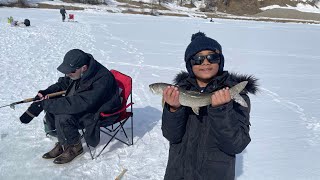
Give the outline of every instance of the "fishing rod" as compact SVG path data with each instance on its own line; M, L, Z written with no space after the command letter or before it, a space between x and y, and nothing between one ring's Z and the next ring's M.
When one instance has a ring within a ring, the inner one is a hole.
M15 109L15 105L25 103L32 102L38 100L40 100L40 98L41 97L37 96L33 98L28 98L21 101L16 102L6 105L0 107L1 108L5 107L10 106L10 108ZM50 93L52 94L48 94L46 95L50 98L62 95L66 93L66 91L58 91L60 92Z

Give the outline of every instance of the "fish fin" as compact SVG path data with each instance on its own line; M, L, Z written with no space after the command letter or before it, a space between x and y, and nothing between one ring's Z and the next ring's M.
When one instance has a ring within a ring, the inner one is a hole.
M231 97L235 96L241 92L245 87L247 85L248 81L243 81L230 88L230 93Z
M191 107L193 111L196 115L199 115L199 111L200 107Z
M248 107L248 106L246 102L240 95L241 94L236 94L234 97L234 101L238 103L239 104L244 107Z

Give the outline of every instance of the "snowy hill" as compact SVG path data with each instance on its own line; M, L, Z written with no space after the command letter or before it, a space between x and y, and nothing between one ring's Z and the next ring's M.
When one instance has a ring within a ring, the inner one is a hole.
M61 63L65 53L72 48L79 48L90 53L100 62L110 69L116 69L133 77L134 125L134 145L129 147L114 141L98 159L92 160L84 143L84 154L69 164L60 166L41 158L42 154L51 149L57 140L45 136L42 120L43 113L27 125L20 123L19 117L27 108L29 104L18 105L14 110L8 107L0 109L1 122L0 131L0 179L9 180L14 179L65 180L76 179L113 180L124 168L128 169L122 180L159 180L163 179L167 162L169 142L161 135L161 97L153 95L148 88L149 84L160 81L170 83L176 74L185 68L183 56L192 34L201 30L221 43L226 61L225 67L228 71L255 75L259 80L261 92L254 96L250 96L252 104L251 115L251 134L252 141L243 153L237 155L236 168L236 180L317 180L320 176L319 164L320 160L320 114L319 110L320 98L320 73L319 68L320 57L318 48L320 25L290 23L284 24L278 23L216 19L211 23L206 19L185 17L147 16L117 13L109 13L97 10L83 11L68 11L74 14L78 23L61 22L61 17L57 9L17 8L0 8L0 56L1 62L0 105L9 104L30 97L34 97L37 91L45 88L62 76L55 68ZM27 28L9 26L6 22L8 14L18 20L31 19L31 26ZM106 137L102 137L102 141L106 141Z
M2 0L0 4L18 6L27 6L45 8L59 8L63 5L67 6L67 9L92 9L106 11L110 12L138 14L177 16L205 17L210 18L219 16L221 17L230 14L241 16L249 16L257 14L270 9L295 9L302 12L307 12L320 13L319 7L320 3L318 0L244 0L239 1L231 0L225 0L221 1L217 0L202 0L198 1L190 0L161 0L157 1L153 0L130 0L132 1L124 0L84 0L64 1L56 0L52 1L38 0ZM92 5L80 3L76 2L90 2L101 3ZM278 15L280 19L283 16ZM295 19L294 15L292 18Z

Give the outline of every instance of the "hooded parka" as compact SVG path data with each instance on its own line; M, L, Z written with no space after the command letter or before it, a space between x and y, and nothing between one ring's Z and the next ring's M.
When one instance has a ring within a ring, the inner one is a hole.
M190 77L188 73L184 72L177 75L175 81L179 87L188 90L207 93L211 93L225 87L231 87L244 80L249 81L244 91L241 92L241 96L245 99L249 107L243 107L236 103L232 99L229 103L216 107L208 106L200 108L199 115L194 114L190 107L181 106L176 112L170 112L168 103L164 105L162 120L162 132L164 137L170 142L170 146L168 162L164 179L169 180L233 180L235 177L235 155L242 152L250 142L249 126L250 101L247 92L255 93L257 89L256 79L250 76L245 76L233 74L224 71L221 75L217 76L203 89L199 87L194 77Z

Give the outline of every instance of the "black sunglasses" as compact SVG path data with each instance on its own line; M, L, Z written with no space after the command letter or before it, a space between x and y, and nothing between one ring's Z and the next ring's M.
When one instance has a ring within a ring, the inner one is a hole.
M201 65L204 61L206 58L211 64L215 63L219 64L221 60L221 58L220 54L210 54L206 55L203 56L201 55L196 55L192 57L191 62L192 67L194 65Z

